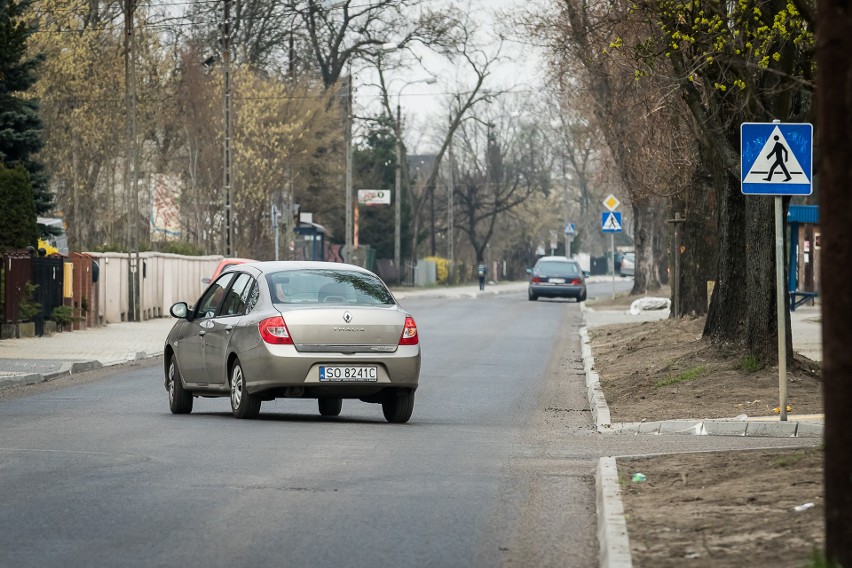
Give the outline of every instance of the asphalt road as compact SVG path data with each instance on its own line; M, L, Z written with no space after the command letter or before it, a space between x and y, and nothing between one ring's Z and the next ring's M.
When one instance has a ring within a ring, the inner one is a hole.
M790 444L797 442L688 436L660 437L613 436L595 433L587 405L577 331L583 320L578 303L562 300L527 301L525 292L472 299L413 299L403 303L417 320L425 355L413 418L407 425L386 424L379 406L345 400L341 417L320 418L315 401L285 400L264 403L258 421L233 420L227 399L198 399L191 416L170 415L159 365L104 370L92 378L44 386L0 402L0 565L17 567L164 566L333 566L337 567L418 566L596 566L598 559L593 476L598 456Z

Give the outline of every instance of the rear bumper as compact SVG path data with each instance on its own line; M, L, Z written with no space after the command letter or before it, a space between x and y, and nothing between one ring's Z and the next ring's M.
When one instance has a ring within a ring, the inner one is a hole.
M585 285L575 285L543 284L529 284L529 294L541 297L566 297L579 298L585 295L586 289Z
M256 348L239 355L245 377L247 390L253 394L269 393L274 396L277 390L290 387L304 387L311 395L332 396L343 398L359 398L380 392L390 387L416 389L418 385L421 360L420 345L400 346L395 353L384 353L379 356L373 353L342 354L338 353L300 353L291 345L268 345L263 343ZM320 365L377 366L377 379L373 381L326 382L320 380L319 369Z

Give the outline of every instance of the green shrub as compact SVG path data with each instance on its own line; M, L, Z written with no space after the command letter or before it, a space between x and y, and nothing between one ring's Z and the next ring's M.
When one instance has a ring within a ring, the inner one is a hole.
M80 318L73 315L73 309L69 306L62 305L60 306L56 306L51 313L49 319L55 322L62 328L73 323L75 321L80 321Z
M739 364L740 369L750 372L756 372L764 368L764 364L762 362L757 356L749 354L745 356L740 359Z
M33 300L33 296L38 286L29 281L24 284L24 293L18 307L18 317L20 321L29 321L36 315L41 312L42 308L41 304Z

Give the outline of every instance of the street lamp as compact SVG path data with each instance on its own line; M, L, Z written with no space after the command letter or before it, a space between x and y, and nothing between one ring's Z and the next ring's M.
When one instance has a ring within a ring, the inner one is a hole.
M396 119L395 123L396 143L396 157L395 180L394 205L394 264L397 269L398 279L398 283L401 279L401 205L401 169L402 153L401 130L401 110L400 99L402 95L402 91L408 86L416 83L433 84L437 82L436 76L428 76L430 77L410 81L404 84L397 92Z

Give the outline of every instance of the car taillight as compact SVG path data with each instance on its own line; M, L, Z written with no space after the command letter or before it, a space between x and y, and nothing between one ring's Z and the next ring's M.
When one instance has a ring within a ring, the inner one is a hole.
M541 278L538 276L533 276L531 280L532 283L536 283L537 284L541 283Z
M259 331L262 338L266 343L273 344L294 344L282 316L275 316L261 321L259 324Z
M415 345L419 343L419 339L417 331L417 327L412 317L407 316L405 320L404 328L398 345Z
M573 285L577 285L582 284L582 283L581 279L577 278L576 278L571 281L572 286Z

